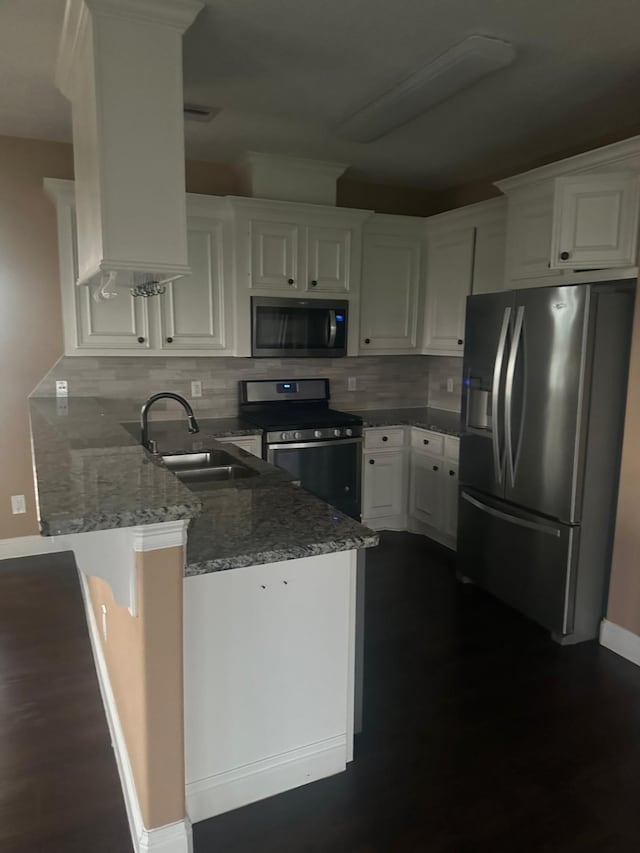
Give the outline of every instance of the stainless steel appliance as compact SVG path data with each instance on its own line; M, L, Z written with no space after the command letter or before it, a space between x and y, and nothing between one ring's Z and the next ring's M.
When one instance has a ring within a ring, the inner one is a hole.
M348 311L349 303L345 300L330 300L262 297L252 297L252 356L257 357L345 357L347 350Z
M330 390L328 379L299 379L295 380L253 380L240 382L240 411L242 418L264 429L263 454L266 460L286 470L301 481L303 487L349 516L360 520L360 501L362 421L359 417L329 408Z
M459 572L547 628L561 642L576 642L597 636L607 587L617 492L635 284L621 281L604 284L547 287L468 297L463 372L463 433L461 437L458 554Z

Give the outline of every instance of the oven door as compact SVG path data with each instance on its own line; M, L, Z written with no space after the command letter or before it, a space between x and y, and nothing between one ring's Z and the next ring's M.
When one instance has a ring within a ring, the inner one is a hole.
M334 357L346 355L347 345L348 302L343 300L328 301L324 300L301 300L282 298L252 297L252 356L257 357Z
M267 449L267 461L289 472L294 478L299 480L305 489L338 509L346 515L360 521L360 486L361 478L362 442L361 438L322 441L279 444L268 444Z

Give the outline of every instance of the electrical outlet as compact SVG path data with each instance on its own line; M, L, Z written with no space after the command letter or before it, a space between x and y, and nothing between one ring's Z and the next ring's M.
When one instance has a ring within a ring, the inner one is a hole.
M12 495L11 498L12 514L22 514L26 513L26 504L24 495Z
M69 407L68 403L68 399L66 396L57 398L56 403L56 414L59 416L64 416L68 415Z
M66 380L56 380L56 397L68 397L68 384Z
M353 376L349 376L351 377L348 377L348 390L351 391L355 391L357 388L357 377Z
M197 398L202 397L202 381L191 381L191 394L192 398Z
M454 379L450 377L448 377L446 383L446 389L448 393L453 393L454 389Z

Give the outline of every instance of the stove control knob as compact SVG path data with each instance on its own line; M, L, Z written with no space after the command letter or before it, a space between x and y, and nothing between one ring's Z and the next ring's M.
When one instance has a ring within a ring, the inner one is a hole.
M351 428L346 428L344 432L345 436L352 436L353 434L353 432Z
M290 439L290 435L288 432L284 432L282 433L281 434L281 440L285 441Z
M299 440L302 439L302 433L298 431L296 431L293 436L295 440Z
M323 435L321 430L315 430L314 433L314 437L317 438L321 438L322 436Z
M333 435L336 437L340 437L341 433L340 429L337 428L333 430Z

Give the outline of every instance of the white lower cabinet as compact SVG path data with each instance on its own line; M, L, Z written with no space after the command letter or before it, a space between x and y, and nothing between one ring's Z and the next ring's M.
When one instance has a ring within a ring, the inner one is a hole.
M412 445L410 463L408 529L414 532L421 533L453 549L456 547L457 529L458 483L458 462L459 440L454 437L442 435L418 428L412 428Z
M262 458L262 437L259 435L242 435L238 436L228 436L215 439L221 443L233 444L234 446L244 450L259 458Z
M386 529L401 530L406 529L407 479L407 452L404 447L406 429L403 427L365 429L364 434L364 447L362 485L362 513L363 523L374 529Z

